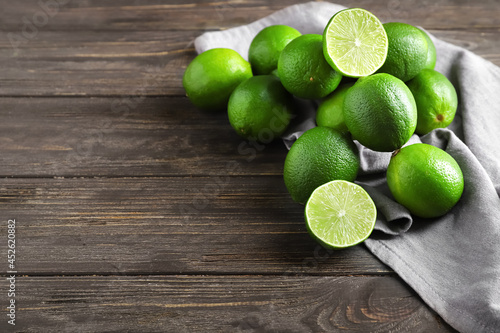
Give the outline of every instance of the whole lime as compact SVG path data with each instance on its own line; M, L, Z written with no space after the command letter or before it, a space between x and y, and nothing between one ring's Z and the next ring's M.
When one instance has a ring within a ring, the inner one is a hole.
M240 136L262 142L267 143L278 137L285 131L289 124L293 111L294 106L293 101L293 96L286 91L277 77L273 75L262 75L252 77L242 82L233 92L229 100L228 107L228 116L230 124Z
M432 69L423 69L418 75L406 84L414 96L416 102L418 115L417 122L416 133L423 135L437 128L447 127L454 119L456 112L458 103L456 90L450 81L442 74Z
M287 45L281 53L278 62L278 74L285 88L291 93L299 97L309 99L318 99L326 96L336 89L341 80L342 76L331 67L324 58L323 49L322 36L315 34L307 34L296 38Z
M294 28L284 25L273 25L265 28L256 35L250 44L248 56L254 74L257 75L270 74L273 70L277 68L278 59L281 52L290 41L291 41L302 34Z
M388 73L400 79L405 82L413 78L423 69L426 64L428 51L428 44L426 38L420 29L408 24L395 22L383 24L389 40L388 52L386 60L383 66L379 69L378 73Z
M348 132L348 129L345 123L343 111L343 108L345 96L350 87L354 86L354 83L347 83L341 85L331 94L324 100L321 103L318 108L316 115L316 122L318 126L329 127L337 130L344 133Z
M436 147L426 144L414 144L405 147L393 154L387 170L387 182L390 190L395 199L413 214L423 218L430 218L442 216L455 206L461 197L464 189L464 181L462 172L456 160L446 152Z
M333 180L341 180L354 181L357 175L359 169L360 163L357 149L353 141L349 139L343 134L333 129L324 127L315 127L302 134L292 146L286 157L284 167L284 178L285 184L293 200L305 204L312 193L317 187Z
M236 86L246 79L252 76L251 65L245 60L235 51L231 49L219 48L214 48L206 51L198 55L187 67L183 77L183 85L188 97L193 104L203 109L212 110L221 110L226 109L229 98Z
M433 42L427 33L421 29L419 29L423 34L426 39L428 45L428 49L426 61L424 68L430 69L434 69L436 64L437 58L437 54L435 46Z
M353 137L363 145L375 151L393 151L403 146L414 133L417 122L417 109L413 95L406 85L400 80L388 74L381 73L359 79L347 92L344 102L344 116L346 125Z

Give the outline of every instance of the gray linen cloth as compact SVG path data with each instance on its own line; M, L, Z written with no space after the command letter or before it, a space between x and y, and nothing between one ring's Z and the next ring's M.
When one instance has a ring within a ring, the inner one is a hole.
M442 148L457 160L463 172L465 180L465 190L459 203L445 216L435 219L421 219L411 216L406 209L394 201L387 187L385 172L390 159L390 153L373 152L357 143L360 153L362 170L357 182L367 190L377 205L378 215L375 231L365 243L369 250L392 269L421 296L423 300L457 330L464 332L500 332L500 68L466 50L431 36L437 48L437 61L436 70L447 76L456 87L459 98L459 106L455 120L447 129L437 129L422 137L414 135L408 144L422 142ZM248 25L217 32L208 32L194 40L197 53L219 46L234 49L246 59L251 40L263 27L275 24L291 25L302 33L321 33L330 17L345 7L325 2L311 2L286 8ZM315 103L303 101L303 117L283 138L285 145L289 148L295 139L308 129L316 126L314 121Z

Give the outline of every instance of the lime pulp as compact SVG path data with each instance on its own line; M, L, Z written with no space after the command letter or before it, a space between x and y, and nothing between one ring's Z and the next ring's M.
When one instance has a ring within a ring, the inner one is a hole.
M324 31L323 36L323 47L324 55L327 61L335 70L339 71L342 75L352 77L361 77L373 74L383 65L386 59L388 50L388 38L382 23L372 13L360 8L353 8L340 11L331 18Z
M360 186L351 182L340 180L334 180L319 187L313 192L306 205L305 210L306 225L311 236L324 246L328 248L337 248L337 249L349 247L359 244L369 237L374 228L377 215L376 207L373 201L367 192Z

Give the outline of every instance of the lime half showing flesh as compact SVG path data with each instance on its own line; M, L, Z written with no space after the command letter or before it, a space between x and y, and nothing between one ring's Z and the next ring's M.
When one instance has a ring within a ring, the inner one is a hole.
M331 18L324 31L323 36L323 49L325 58L330 65L344 76L353 77L361 77L370 75L377 71L384 63L386 59L388 50L388 40L387 35L383 26L379 19L371 13L361 8L352 8L340 11Z
M373 201L366 191L360 186L351 182L340 180L334 180L319 187L313 192L308 201L305 208L305 214L306 224L310 235L326 248L334 248L338 249L350 247L359 244L369 237L374 228L377 215L376 207Z

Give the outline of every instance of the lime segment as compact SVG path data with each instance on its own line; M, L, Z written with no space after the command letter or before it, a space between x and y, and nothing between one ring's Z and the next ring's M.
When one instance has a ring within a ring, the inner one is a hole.
M313 192L306 205L305 210L306 225L310 234L314 238L324 246L331 248L344 248L356 245L362 242L369 237L374 228L377 215L375 204L368 194L361 186L347 181L339 180L335 180L319 187Z
M382 23L371 13L363 9L357 8L352 8L341 11L337 13L331 18L324 31L323 36L323 47L324 55L328 63L335 69L345 76L354 77L361 77L370 75L377 71L384 63L386 59L388 50L388 38Z

